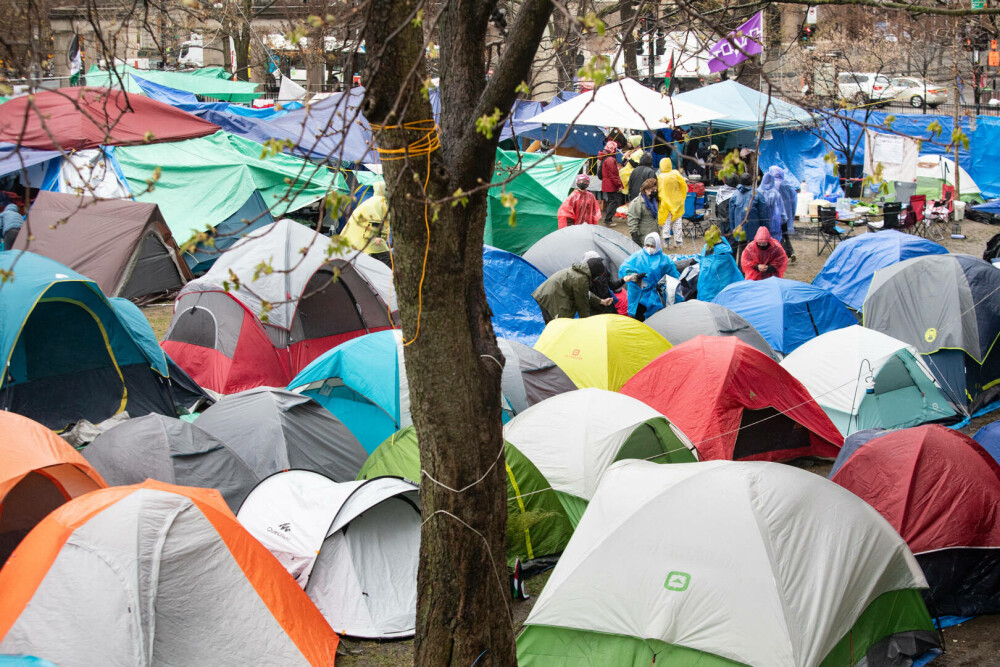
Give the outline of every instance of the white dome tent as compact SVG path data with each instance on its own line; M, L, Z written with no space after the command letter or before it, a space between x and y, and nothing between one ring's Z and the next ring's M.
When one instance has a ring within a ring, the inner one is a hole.
M279 472L263 480L246 498L236 517L281 563L300 584L335 631L350 636L369 639L412 637L415 629L417 571L420 537L419 491L416 485L400 478L382 477L366 481L337 483L320 474L302 469Z

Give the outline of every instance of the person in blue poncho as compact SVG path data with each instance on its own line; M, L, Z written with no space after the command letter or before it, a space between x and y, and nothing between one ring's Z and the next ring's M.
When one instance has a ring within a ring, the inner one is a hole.
M785 217L785 204L776 183L774 174L770 170L764 174L758 191L763 196L766 206L766 224L773 239L778 241L782 240L782 223Z
M697 288L697 299L704 301L712 301L719 292L728 285L734 282L742 281L743 277L736 263L731 246L725 239L716 225L712 225L705 234L705 245L702 250L699 262L699 272Z
M784 214L781 225L781 243L791 261L795 262L795 254L791 244L789 236L794 233L794 223L797 200L796 188L790 184L795 179L788 171L776 165L769 167L768 173L772 174L775 187L779 193L783 202Z
M664 307L664 301L658 289L658 283L666 274L679 279L679 273L672 259L663 253L659 233L648 233L644 240L643 249L633 254L620 266L619 275L627 284L628 315L640 321L660 310Z

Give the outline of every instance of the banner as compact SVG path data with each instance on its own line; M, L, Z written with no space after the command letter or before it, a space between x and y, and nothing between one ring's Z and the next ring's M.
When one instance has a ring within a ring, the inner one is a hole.
M749 56L762 53L764 44L762 11L756 14L742 25L711 47L710 52L713 58L709 63L709 70L714 73L726 69L746 60Z
M74 86L78 85L82 71L82 58L80 48L79 34L74 34L73 38L69 46L67 55L69 63L70 75L70 84Z
M237 64L236 51L233 38L230 35L229 40L229 51L231 70L233 80L236 80Z

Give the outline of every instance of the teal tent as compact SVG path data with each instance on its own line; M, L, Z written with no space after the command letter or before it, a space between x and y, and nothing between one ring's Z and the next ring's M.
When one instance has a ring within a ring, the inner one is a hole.
M207 98L228 102L249 103L264 94L256 91L258 84L250 82L232 81L218 77L216 71L205 75L173 71L147 70L139 70L122 64L115 72L101 70L93 66L86 74L86 85L92 87L123 88L127 93L145 94L138 84L132 78L133 74L145 80L171 88L188 92Z

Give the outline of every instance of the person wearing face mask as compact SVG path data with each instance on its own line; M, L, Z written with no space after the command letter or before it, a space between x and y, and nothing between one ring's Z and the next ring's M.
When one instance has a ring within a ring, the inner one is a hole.
M555 318L561 317L572 318L578 316L582 318L598 313L598 308L612 306L613 300L610 295L604 298L599 297L594 291L599 288L594 281L607 273L603 260L598 257L589 259L557 272L550 277L537 288L532 295L541 310L545 324ZM607 289L606 282L603 289Z
M642 249L632 255L620 266L619 275L627 284L628 314L641 322L664 307L664 300L658 289L658 284L663 277L668 275L679 279L679 273L672 259L663 253L659 233L653 232L646 235Z
M766 226L762 225L758 229L753 242L747 245L742 254L741 263L745 277L749 280L761 280L772 277L783 277L787 266L788 260L786 253L780 244L772 238Z
M658 209L659 203L657 191L657 179L649 178L643 182L638 196L629 203L626 220L630 235L637 244L641 244L643 239L649 234L658 232Z
M598 269L592 269L592 278L590 291L602 300L602 304L594 309L596 313L605 313L612 314L617 313L619 308L618 303L620 299L619 293L625 283L615 275L607 271L603 260L597 252L591 250L584 253L582 260L592 266L590 260L600 260L603 273L594 274L593 271ZM603 305L608 298L612 300L611 304Z
M600 208L595 196L589 191L590 177L586 174L579 174L576 179L576 188L560 206L557 212L558 228L563 228L570 225L585 224L598 224L600 217Z

